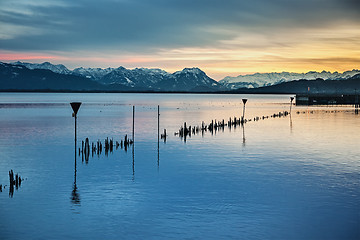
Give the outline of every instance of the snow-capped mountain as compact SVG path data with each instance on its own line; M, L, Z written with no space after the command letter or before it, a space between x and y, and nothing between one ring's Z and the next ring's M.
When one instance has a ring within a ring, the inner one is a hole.
M101 91L108 90L107 86L91 80L81 76L77 76L69 74L56 73L47 69L30 69L23 65L11 64L4 63L0 62L0 90L17 90L26 91L28 90L37 91L89 91L96 90ZM125 88L122 86L115 86L113 87L122 90Z
M210 78L202 71L198 68L186 68L181 71L178 71L172 74L169 73L160 69L134 68L136 69L131 70L121 67L119 67L103 77L100 82L107 84L111 84L115 83L124 85L129 87L146 88L154 90L171 91L190 91L196 89L200 91L209 90L219 90L220 85L214 80Z
M108 68L104 69L100 68L87 68L79 67L81 68L76 68L70 73L72 74L80 76L84 76L93 80L98 81L102 78L107 74L108 74L114 70L114 68Z
M19 66L23 66L29 69L45 69L57 73L82 77L92 80L105 85L111 85L116 86L120 85L135 90L172 91L207 91L222 90L221 85L217 82L206 75L203 71L198 68L186 68L181 71L178 71L172 74L160 69L137 68L133 69L127 69L123 67L101 69L103 68L82 68L84 67L77 68L71 71L63 65L54 65L47 62L40 64L36 64L20 62L16 62L12 65Z
M285 82L302 79L309 80L321 79L328 80L343 80L348 79L360 73L360 70L356 70L346 71L342 73L324 71L320 72L312 71L305 73L293 73L287 72L275 73L257 73L249 75L240 75L236 77L226 77L222 80L218 82L207 76L206 73L198 68L185 68L172 74L160 69L137 68L133 69L127 69L123 67L101 69L103 68L77 68L71 71L61 64L56 65L46 62L39 64L20 62L16 62L11 64L18 67L23 66L29 69L45 69L56 73L81 77L109 86L122 86L129 89L144 91L200 91L214 91L229 90L241 88L255 88L274 85Z
M215 89L220 90L220 84L206 75L203 71L198 68L185 68L181 71L178 71L172 74L166 79L159 82L157 86L161 89L167 89L171 91L187 91L191 90L196 91L202 91L213 90Z
M240 75L236 77L226 77L218 82L231 89L244 88L254 88L274 85L280 83L295 80L303 79L310 80L314 80L320 78L326 80L345 79L349 79L355 75L360 73L360 70L355 69L350 71L346 71L342 73L325 71L320 72L312 71L305 73L293 73L287 72L275 73L277 72L271 73L257 73L249 75Z
M169 78L170 74L162 70L158 69L136 68L131 70L123 67L119 67L107 74L102 78L99 81L105 84L112 84L116 83L118 84L122 84L126 86L133 87L148 88L152 89L156 88L156 84L160 81Z
M56 73L65 74L70 74L73 72L67 68L63 65L61 64L55 65L48 62L40 63L42 64L29 63L17 61L11 64L17 65L21 65L26 67L29 69L43 69L50 70Z

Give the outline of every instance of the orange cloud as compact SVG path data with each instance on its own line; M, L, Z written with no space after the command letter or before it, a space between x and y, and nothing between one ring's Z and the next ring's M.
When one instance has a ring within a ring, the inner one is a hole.
M43 55L35 53L26 53L8 52L0 52L0 60L3 61L18 61L25 60L29 61L44 60L60 60L60 57L56 56L48 55Z

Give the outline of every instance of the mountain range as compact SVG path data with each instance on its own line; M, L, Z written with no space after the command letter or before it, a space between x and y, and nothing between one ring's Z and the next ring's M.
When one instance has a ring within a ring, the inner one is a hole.
M333 94L337 95L348 94L359 94L360 88L360 73L349 78L344 80L325 80L320 78L313 80L306 80L304 79L284 82L270 86L261 87L257 88L240 88L230 92L236 93L249 94L253 93L262 94L317 94Z
M356 74L360 74L360 70L352 70L341 73L324 71L320 72L294 73L285 72L277 73L259 73L248 75L241 75L237 77L226 77L218 82L206 75L207 74L198 68L184 68L183 70L172 73L159 69L138 68L132 69L127 69L123 67L113 68L84 68L82 67L70 70L61 64L56 65L46 62L40 64L19 62L5 63L0 62L0 90L26 90L89 91L151 91L155 92L159 91L163 92L221 92L237 90L254 92L255 91L281 91L276 86L289 82L300 80L327 80L331 81L340 80L340 89L342 81L353 78ZM325 81L325 85L328 85L328 81ZM300 84L296 85L300 89Z
M291 81L304 79L309 80L323 79L326 80L343 80L351 78L355 75L360 73L360 70L355 69L350 71L346 71L342 73L337 72L321 71L323 72L310 71L306 73L295 73L287 72L275 73L277 72L269 73L257 73L249 75L240 75L236 77L226 77L218 82L230 89L249 88L256 88L275 85L281 83Z
M61 64L55 65L47 62L40 64L17 62L9 64L2 62L0 66L1 70L0 75L2 79L2 84L0 84L0 89L7 89L11 86L7 86L4 82L6 77L12 79L11 87L14 87L14 81L26 82L26 79L21 79L25 76L27 77L31 72L38 74L42 73L47 75L47 79L49 83L47 87L52 84L57 85L53 80L61 75L67 79L74 78L74 81L88 82L84 86L84 90L88 90L95 86L100 86L95 90L134 91L167 91L174 92L179 91L190 92L197 91L201 92L206 91L218 91L225 90L221 84L207 76L203 71L198 68L185 68L181 71L176 72L171 74L160 69L151 69L143 68L127 69L123 67L102 69L100 68L77 68L71 71ZM15 72L9 76L4 75L5 71L8 73L12 71ZM70 85L66 85L62 89L72 89ZM49 71L58 75L49 76L50 73L45 71ZM17 88L26 86L22 84ZM19 74L19 68L23 70ZM30 87L34 90L34 85ZM26 70L30 70L25 74ZM41 87L37 85L36 88Z
M216 81L207 76L203 71L198 68L186 68L171 74L159 69L154 69L138 68L130 70L123 67L102 69L100 68L77 68L72 71L68 69L63 65L54 65L46 62L41 64L37 64L17 62L9 64L0 62L0 89L7 90L63 90L86 91L144 91L195 92L211 92L223 90L223 87Z

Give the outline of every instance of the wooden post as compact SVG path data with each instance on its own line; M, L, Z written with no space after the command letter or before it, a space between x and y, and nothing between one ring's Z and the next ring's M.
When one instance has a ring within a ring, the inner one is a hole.
M290 101L291 99L290 104L290 113L291 115L292 103L294 99L294 97L290 97Z

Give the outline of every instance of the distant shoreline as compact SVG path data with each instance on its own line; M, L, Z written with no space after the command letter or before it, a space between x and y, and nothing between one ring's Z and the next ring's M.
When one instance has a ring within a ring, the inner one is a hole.
M264 92L258 91L260 92L254 91L241 91L237 90L231 91L191 91L192 92L186 91L122 91L116 90L112 91L106 90L52 90L48 89L22 90L6 89L4 90L0 90L0 93L135 93L158 94L256 94L271 95L275 94L280 95L294 95L297 93L290 93L292 92L287 93L281 92Z

